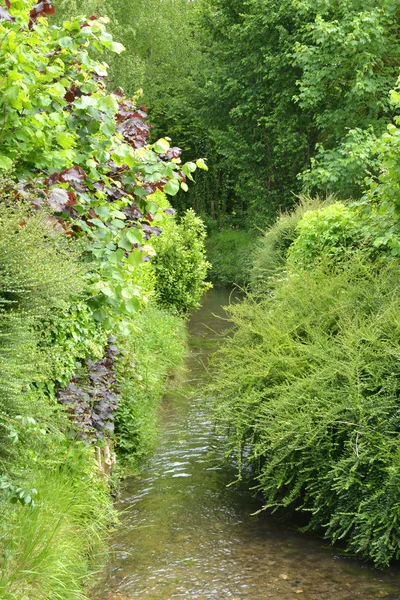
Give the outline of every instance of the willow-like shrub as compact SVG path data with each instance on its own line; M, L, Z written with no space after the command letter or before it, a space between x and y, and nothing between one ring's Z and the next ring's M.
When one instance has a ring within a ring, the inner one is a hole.
M331 541L345 540L347 549L382 566L400 556L400 374L400 293L399 268L378 269L365 262L361 255L355 254L334 274L321 265L312 272L290 273L285 280L276 281L275 289L258 302L250 296L242 303L229 308L235 330L216 358L216 382L213 387L219 424L227 430L231 454L237 454L239 464L252 467L265 500L265 506L276 510L303 511L309 515L308 530L324 530Z

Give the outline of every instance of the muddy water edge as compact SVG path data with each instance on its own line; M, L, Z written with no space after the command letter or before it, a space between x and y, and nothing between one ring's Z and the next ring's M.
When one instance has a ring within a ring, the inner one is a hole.
M211 401L202 395L202 388L210 374L207 368L208 355L221 343L220 335L228 326L222 307L229 302L229 291L214 289L205 296L201 309L192 315L189 325L189 352L184 380L167 394L160 410L160 433L155 451L139 476L125 480L117 507L121 514L121 525L112 536L112 556L103 578L96 600L127 600L132 599L171 600L175 598L203 600L210 599L259 600L264 599L289 600L297 597L306 600L370 600L378 598L400 600L400 567L379 571L354 559L340 556L337 550L321 539L301 534L277 522L264 512L252 517L262 504L243 487L228 486L235 478L235 468L224 461L223 439L214 431Z

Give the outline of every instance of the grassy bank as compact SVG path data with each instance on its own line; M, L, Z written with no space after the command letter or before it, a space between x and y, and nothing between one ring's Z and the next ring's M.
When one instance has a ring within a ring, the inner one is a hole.
M121 382L121 398L116 418L116 439L123 466L130 469L137 469L143 456L151 451L157 431L157 410L166 388L168 376L181 365L186 352L186 325L183 319L152 303L141 314L137 322L137 328L134 333L126 342L123 355L118 364L117 372Z

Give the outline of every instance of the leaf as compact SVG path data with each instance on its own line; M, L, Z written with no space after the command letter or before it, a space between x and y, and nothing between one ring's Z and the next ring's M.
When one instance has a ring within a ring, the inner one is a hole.
M132 227L126 231L126 235L129 241L133 244L141 244L143 241L143 232L140 230L134 227Z
M0 6L0 20L5 20L12 23L15 22L15 17L12 16L5 8Z
M101 130L107 137L111 137L115 133L116 129L116 127L115 123L110 120L108 120L101 124Z
M140 302L138 298L132 297L131 299L125 302L125 305L127 312L132 313L138 312L140 308Z
M111 42L110 49L111 51L117 54L121 54L124 50L125 52L125 47L121 43L112 41L114 42Z
M205 159L200 158L198 160L197 158L196 164L198 168L203 170L208 171L208 167L204 160Z
M164 154L165 153L169 150L170 146L169 142L165 138L161 138L155 142L153 146L155 152Z
M128 239L126 235L126 232L123 232L118 243L118 247L122 248L128 251L131 251L132 247L132 244Z
M0 153L0 169L7 170L11 168L13 164L13 161L8 157L3 154Z
M146 211L153 214L157 212L158 208L158 204L152 201L151 201L146 204Z
M125 227L125 223L122 220L118 219L113 219L110 224L119 229L123 229Z
M180 184L178 179L171 179L165 184L164 188L164 192L172 196L175 196L178 192L180 188Z
M141 251L138 249L134 249L130 254L127 260L127 262L130 266L135 267L139 266L142 262L142 260L143 260Z
M62 212L66 207L69 201L69 196L67 190L60 188L53 188L50 193L48 197L48 204L54 211L58 212Z
M182 171L186 174L184 175L189 175L193 172L196 171L196 164L192 162L188 162L183 165L182 166Z
M63 132L61 132L57 134L56 138L58 143L62 148L67 149L71 148L75 144L75 140L73 136L70 134Z
M94 209L97 215L101 217L106 218L109 216L110 212L110 211L109 207L104 205L105 206L99 206Z
M89 219L89 222L93 224L102 229L106 229L106 225L100 219L94 218L93 219Z

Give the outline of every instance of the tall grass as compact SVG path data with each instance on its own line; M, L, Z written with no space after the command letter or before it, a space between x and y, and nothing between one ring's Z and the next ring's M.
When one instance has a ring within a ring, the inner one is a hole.
M36 507L32 510L27 506L2 504L2 517L8 519L7 527L3 534L2 544L3 554L0 579L0 597L5 600L86 600L87 596L83 590L107 559L107 528L111 515L111 505L109 494L104 484L96 475L93 459L92 474L77 476L76 469L60 468L51 472L44 470L36 473L32 482L40 492ZM80 460L77 454L73 460Z
M125 340L123 355L118 365L118 373L121 383L121 398L116 417L116 431L118 448L124 463L134 469L138 466L140 459L151 450L157 433L157 410L166 388L168 374L180 366L186 351L186 329L184 320L151 303L138 317L137 328L134 334Z

